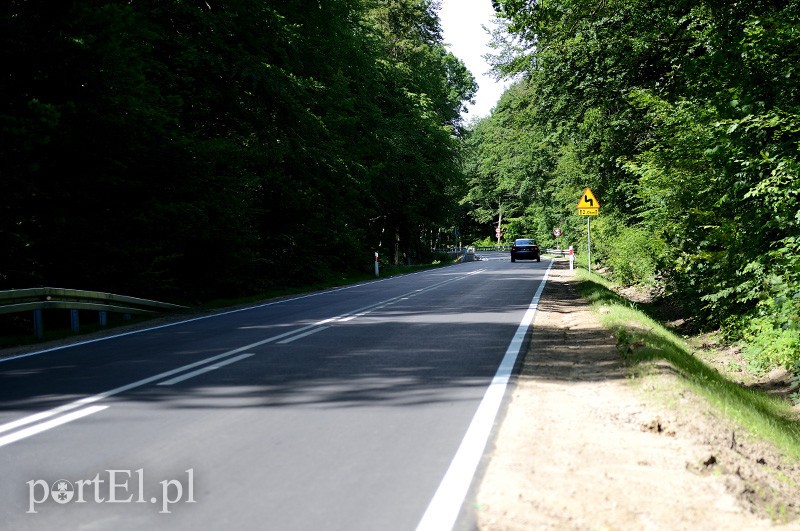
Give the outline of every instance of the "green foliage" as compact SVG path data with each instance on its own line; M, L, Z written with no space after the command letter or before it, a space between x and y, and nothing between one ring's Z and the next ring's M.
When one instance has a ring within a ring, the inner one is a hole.
M481 239L471 240L470 246L481 247L488 247L493 246L497 244L497 238L488 237Z
M236 1L215 5L169 1L124 3L82 0L52 6L38 1L10 3L4 11L2 52L7 70L1 81L0 121L3 199L0 209L0 288L61 285L189 300L243 294L359 269L365 257L382 246L390 246L394 261L424 254L429 232L455 224L463 183L458 139L461 134L460 112L477 88L465 65L445 50L432 0Z
M800 60L800 4L793 2L661 2L607 0L602 2L495 0L493 4L509 37L495 32L495 71L517 76L518 82L488 119L476 125L468 144L477 161L470 166L471 190L465 203L477 220L489 220L500 202L510 205L510 216L528 229L559 225L565 228L566 240L585 252L586 221L575 216L575 202L582 189L590 186L602 204L600 217L593 221L593 259L606 266L621 283L662 283L667 296L708 327L722 326L729 339L748 339L755 365L797 364L796 335L800 316L800 193L796 185L800 168ZM522 196L521 190L536 190L533 196Z
M508 239L519 237L533 237L543 245L555 245L551 232L554 227L561 227L566 233L562 239L568 246L577 234L577 224L570 224L571 212L552 198L564 193L556 177L556 168L559 162L558 153L549 135L536 125L537 110L531 101L538 87L533 80L523 79L511 86L502 96L493 114L473 125L465 140L466 158L465 166L469 189L461 203L478 226L473 237L493 233L502 207L504 237ZM573 195L578 196L580 190Z
M653 233L640 226L630 226L613 216L604 216L592 224L593 258L611 269L613 279L617 282L624 285L655 285L668 249L661 239L654 237Z
M794 377L792 381L791 388L793 391L790 395L791 399L795 405L800 404L800 363L797 363L794 368Z
M793 371L800 361L800 328L784 328L775 325L772 315L765 315L751 320L743 335L743 339L747 344L745 354L751 369L757 372L765 372L776 366L781 366Z

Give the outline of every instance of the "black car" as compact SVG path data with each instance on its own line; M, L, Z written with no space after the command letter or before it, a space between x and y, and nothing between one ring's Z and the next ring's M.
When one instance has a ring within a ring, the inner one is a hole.
M528 239L516 239L511 248L511 262L514 262L518 259L526 259L540 261L540 251L539 246L535 244L534 240Z

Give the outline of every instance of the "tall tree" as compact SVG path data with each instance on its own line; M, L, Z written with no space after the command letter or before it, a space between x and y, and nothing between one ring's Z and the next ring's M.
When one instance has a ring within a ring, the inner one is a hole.
M9 70L0 82L4 97L0 109L3 198L0 237L6 251L0 263L1 287L53 284L189 300L254 291L277 283L298 282L360 267L386 227L402 235L400 250L410 256L423 250L419 237L427 228L449 224L461 180L458 155L459 112L476 88L463 64L444 50L433 3L425 1L333 0L323 2L234 0L220 4L151 1L123 3L100 0L74 0L52 7L35 0L9 2L3 13L3 55ZM304 266L312 258L318 267Z
M471 100L477 88L474 80L461 62L445 51L438 19L436 14L437 4L428 0L386 0L375 4L370 14L382 37L384 78L380 103L384 124L380 137L383 141L379 169L374 176L374 197L382 245L388 244L396 263L403 253L409 259L423 252L424 237L432 227L453 225L458 212L454 207L461 189L459 185L462 178L457 140L460 132L460 112L465 101Z
M799 16L797 3L754 0L732 3L680 1L671 3L555 0L542 1L494 0L495 9L508 20L507 27L522 43L509 53L499 54L506 61L499 68L535 79L533 124L559 139L561 153L569 153L581 170L573 182L591 186L603 198L604 212L612 214L617 228L636 227L665 244L660 263L667 290L711 324L742 322L757 316L754 326L799 335L797 242L800 235L797 214L800 199L793 185L797 177L798 119L797 59Z

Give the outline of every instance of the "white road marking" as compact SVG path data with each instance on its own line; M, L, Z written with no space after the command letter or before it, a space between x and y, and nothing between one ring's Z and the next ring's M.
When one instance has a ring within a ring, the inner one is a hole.
M0 437L0 447L45 431L103 410L110 406L100 406L98 405L78 410L37 425Z
M193 322L232 314L296 301L360 287L370 284L388 281L395 277L389 277L358 284L350 285L282 300L274 301L238 309L225 311L165 324L83 341L22 354L0 358L0 363L23 358L31 357L51 352L88 344L105 341L117 338L180 325ZM424 274L429 271L419 271L421 272L410 273L404 276L412 276Z
M279 341L278 344L287 344L299 339L309 336L313 334L324 330L330 328L329 326L320 326L308 331L298 335L292 336L283 340Z
M281 335L263 341L262 344L284 337L278 344L287 344L322 330L329 328L329 326L322 326L331 323L341 323L351 321L375 311L408 299L419 294L442 286L449 283L466 278L472 275L480 273L487 269L484 268L459 277L448 279L444 281L422 289L418 289L412 292L398 296L338 315Z
M381 307L398 302L404 297L414 296L422 292L434 289L446 284L483 272L484 268L433 285L414 292L382 301L290 331L239 347L211 357L145 378L110 390L67 403L55 408L31 415L0 425L0 433L10 431L99 401L106 398L168 378L194 368L202 366L268 343L283 339L280 343L287 343L326 329L325 324L337 321L347 317L364 315ZM107 337L3 359L0 362L31 356L70 347L167 327L208 318L214 316L205 316L193 319ZM1 440L11 442L45 430L38 430L39 426L46 426L52 423L56 424L45 429L60 425L59 420L67 415L5 436ZM283 300L248 308L250 309L288 302L290 300ZM245 311L241 309L213 315L216 316ZM297 300L317 295L313 294L292 299ZM30 432L29 434L15 439L17 434ZM94 408L87 408L90 412L85 414L95 413ZM104 409L109 406L95 406Z
M0 433L7 431L51 417L98 401L163 379L185 371L226 357L247 349L245 348L237 349L177 368L107 391L68 403L58 407L38 413L4 424L0 425Z
M481 459L505 393L509 379L523 344L527 332L535 317L541 295L545 286L553 262L551 261L538 288L511 341L492 381L489 386L445 475L417 527L417 531L440 531L451 530L455 524L479 463Z
M213 364L202 368L159 383L156 385L163 386L169 386L189 379L202 374L218 369L222 367L250 357L254 355L253 353L247 353L219 362Z

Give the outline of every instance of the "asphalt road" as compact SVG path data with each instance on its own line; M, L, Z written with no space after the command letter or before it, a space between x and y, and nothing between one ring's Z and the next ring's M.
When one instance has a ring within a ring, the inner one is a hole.
M447 528L468 518L469 486L505 391L505 381L524 342L549 261L510 263L507 255L483 254L488 259L265 304L0 362L0 529L147 529L403 530Z

